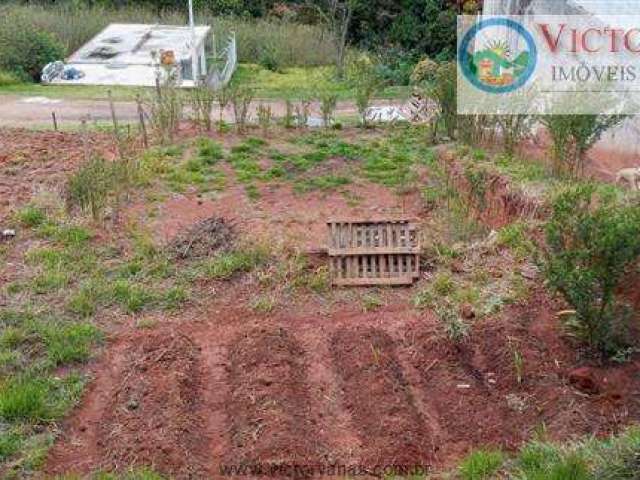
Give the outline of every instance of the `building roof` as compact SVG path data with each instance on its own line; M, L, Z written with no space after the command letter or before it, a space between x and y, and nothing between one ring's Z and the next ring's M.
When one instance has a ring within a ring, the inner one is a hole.
M81 73L80 78L64 79L61 75L54 78L48 83L57 84L82 85L106 85L151 86L155 85L157 74L157 63L160 51L173 51L177 62L184 60L190 63L192 52L192 30L187 26L154 25L140 24L111 24L67 59L65 68L73 68ZM198 57L203 54L206 40L210 33L211 27L198 25L195 29L195 52ZM182 79L180 86L185 87L194 86L194 80ZM154 50L158 55L155 65L152 56ZM206 63L200 67L206 70Z
M190 58L191 54L191 28L183 26L149 25L142 24L111 24L67 59L69 64L94 64L151 65L151 51L173 50L177 59ZM206 26L195 26L196 47L200 46L206 39L210 31L210 27Z

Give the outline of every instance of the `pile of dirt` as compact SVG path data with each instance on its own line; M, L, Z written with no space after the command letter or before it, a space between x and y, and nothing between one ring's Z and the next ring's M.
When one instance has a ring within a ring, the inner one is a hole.
M186 259L204 258L212 255L220 251L227 251L235 244L235 233L232 225L227 222L221 217L213 216L197 223L189 229L180 233L169 243L168 248L170 254L173 258Z
M272 468L282 466L296 466L301 467L322 463L323 441L317 429L318 419L314 418L310 409L311 399L307 382L308 370L303 349L283 328L256 328L236 339L230 351L228 373L231 386L231 397L226 406L227 417L231 423L230 434L233 449L227 460L231 463ZM283 469L282 475L305 476Z
M428 466L433 457L434 445L424 420L419 412L402 367L396 355L393 339L383 331L371 328L360 328L351 330L340 330L333 336L330 347L335 369L339 376L346 409L350 412L365 448L363 462L365 466L395 465L408 467L419 465Z
M124 353L126 366L115 389L110 395L100 421L98 446L103 469L118 471L127 469L133 466L149 466L174 478L202 478L204 465L207 460L203 447L207 444L202 426L204 422L200 410L202 383L200 367L200 352L197 346L187 337L179 333L166 334L166 332L141 336L138 341L130 343Z

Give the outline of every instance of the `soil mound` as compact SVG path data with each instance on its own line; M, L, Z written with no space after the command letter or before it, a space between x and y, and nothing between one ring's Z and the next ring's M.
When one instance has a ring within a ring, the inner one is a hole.
M313 418L310 408L311 400L307 381L308 371L303 348L282 328L252 329L239 337L230 351L229 377L232 388L230 400L227 404L227 415L231 422L231 438L233 449L231 461L245 465L260 466L281 476L306 477L303 466L322 463L323 441L318 435L317 427L318 419ZM301 469L279 469L278 466L293 466Z
M201 426L203 422L199 410L201 392L200 351L189 338L178 333L156 334L141 337L138 342L132 342L125 352L127 368L122 372L121 379L113 392L101 418L98 446L101 451L102 467L107 470L127 469L134 465L146 465L177 478L202 478L204 456L199 455L199 450L206 444Z

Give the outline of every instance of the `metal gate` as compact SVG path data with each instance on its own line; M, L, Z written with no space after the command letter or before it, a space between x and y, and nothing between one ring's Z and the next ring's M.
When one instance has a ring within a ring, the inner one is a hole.
M420 259L420 245L416 224L411 218L397 218L393 219L332 219L327 222L329 233L328 249L330 273L333 285L404 285L411 284L419 277Z

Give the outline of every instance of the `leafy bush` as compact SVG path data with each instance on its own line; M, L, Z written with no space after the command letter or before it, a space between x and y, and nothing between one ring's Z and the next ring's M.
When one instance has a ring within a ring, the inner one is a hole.
M435 80L435 77L439 64L433 60L429 58L425 58L418 62L415 66L411 74L410 78L410 82L415 85L419 85L431 82Z
M13 85L21 83L20 77L14 73L8 71L0 70L0 87Z
M552 154L554 162L553 166L555 175L563 175L577 176L584 172L586 153L601 137L603 133L621 122L625 116L617 115L548 115L541 117L540 121L547 129L552 139Z
M445 62L439 64L434 73L433 81L426 86L426 93L428 97L435 101L438 106L438 115L433 125L433 135L436 136L440 127L444 128L448 137L455 138L457 123L457 102L456 98L457 78L457 68L455 62Z
M597 189L592 185L580 185L566 190L558 195L554 202L552 216L546 227L546 238L549 250L547 255L546 272L551 287L557 290L576 311L574 326L577 334L602 355L610 354L620 347L624 340L624 311L618 300L617 292L623 275L640 257L640 206L622 203L612 195L595 195Z
M20 14L9 14L0 20L0 63L0 69L4 70L26 79L39 81L42 69L47 63L57 60L61 60L64 56L64 48L51 34L38 28L30 22L28 16Z
M380 63L376 66L377 76L387 83L394 85L409 85L415 65L415 61L412 55L409 55L401 49L395 48L380 50Z
M353 88L357 108L362 120L363 125L366 125L366 112L370 105L371 100L381 86L381 81L377 72L377 62L365 54L360 54L349 60L348 69L348 79Z

